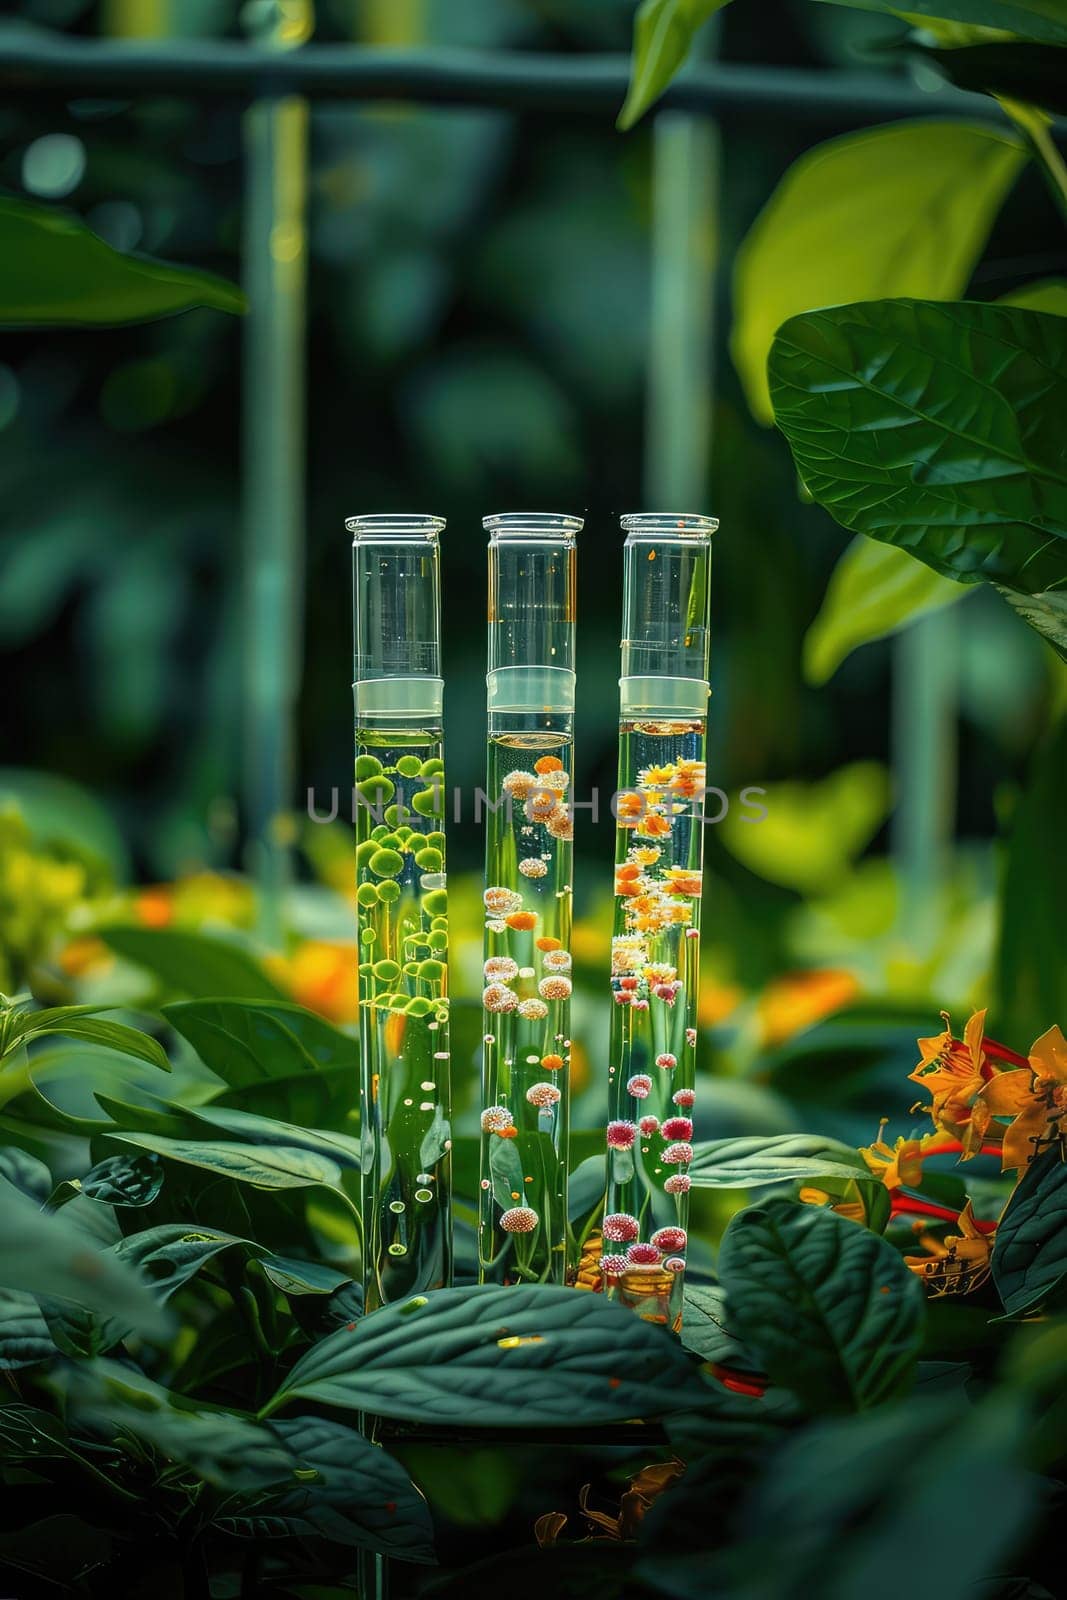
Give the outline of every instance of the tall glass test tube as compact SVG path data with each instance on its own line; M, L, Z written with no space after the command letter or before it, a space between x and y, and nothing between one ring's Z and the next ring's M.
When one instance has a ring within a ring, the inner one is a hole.
M555 514L516 513L485 518L489 544L487 800L484 961L479 1267L482 1282L563 1282L566 1268L566 1181L570 1031L573 814L568 797L572 785L576 544L581 519Z
M439 549L443 520L427 516L366 516L347 520L353 547L356 852L361 1014L361 1102L363 1269L366 1310L451 1282L450 1095L442 714Z
M695 1076L707 699L710 542L717 520L695 515L635 515L625 517L624 584L615 874L615 912L612 947L607 1178L601 1269L605 1291L643 1316L676 1329L680 1326L687 1238Z

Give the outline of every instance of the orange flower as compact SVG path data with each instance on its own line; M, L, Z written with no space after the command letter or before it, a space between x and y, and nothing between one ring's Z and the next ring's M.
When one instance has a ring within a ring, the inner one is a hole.
M172 887L161 885L156 887L146 888L137 895L134 904L135 912L139 921L145 926L151 928L160 928L168 926L174 918L174 906Z
M937 1153L929 1147L943 1144L939 1134L933 1132L918 1139L899 1137L891 1147L881 1138L868 1147L859 1150L873 1176L880 1178L886 1188L892 1190L903 1186L915 1188L922 1183L923 1161L928 1154Z
M646 799L638 793L630 791L620 794L616 801L616 819L620 827L629 827L644 814L646 807Z
M615 884L615 895L630 898L641 892L639 882L632 878L626 879L617 876Z
M557 1054L548 1054L541 1058L541 1066L546 1070L554 1072L562 1069L564 1065L564 1060L562 1056Z
M638 879L641 875L640 868L637 864L630 862L624 862L616 867L616 874L617 878L626 881Z
M505 1139L514 1139L518 1137L518 1131L515 1126L511 1125L500 1130L496 1130L498 1137Z
M974 1013L967 1023L962 1042L952 1036L947 1014L944 1018L946 1026L942 1033L918 1041L921 1060L908 1078L930 1091L932 1098L932 1112L935 1122L954 1131L963 1130L964 1158L975 1153L973 1136L968 1137L972 1108L987 1079L992 1076L992 1069L984 1070L986 1060L983 1045L986 1011Z
M556 950L562 948L562 942L557 938L549 936L542 936L537 938L534 942L537 949L544 952Z
M300 944L289 958L271 958L264 963L298 1003L336 1022L354 1021L359 1015L358 966L357 947L351 944L309 940ZM396 1013L402 1022L404 1014Z
M678 867L667 868L664 874L668 890L671 894L698 897L702 891L702 876L700 872Z
M541 774L563 770L563 764L561 760L553 756L543 756L534 763L534 771Z
M948 1234L942 1238L927 1232L919 1232L918 1240L926 1255L904 1255L904 1261L910 1270L922 1279L932 1297L937 1298L966 1294L981 1286L989 1277L991 1269L992 1237L975 1222L970 1199L958 1217L959 1234Z
M771 983L761 996L758 1008L764 1044L776 1046L850 1003L859 993L860 985L852 974L838 969L813 969L799 972L788 973Z
M536 926L537 918L535 913L528 911L518 911L507 916L504 920L507 926L518 931L530 931Z
M636 830L639 836L646 837L662 837L670 834L671 826L669 819L656 813L652 813L639 820Z
M972 1122L977 1139L996 1130L990 1125L993 1117L1012 1117L1012 1123L1003 1132L1002 1165L1004 1170L1025 1168L1044 1146L1057 1142L1064 1143L1064 1119L1067 1115L1067 1040L1057 1025L1038 1038L1032 1047L1027 1066L995 1074L983 1084L973 1112Z

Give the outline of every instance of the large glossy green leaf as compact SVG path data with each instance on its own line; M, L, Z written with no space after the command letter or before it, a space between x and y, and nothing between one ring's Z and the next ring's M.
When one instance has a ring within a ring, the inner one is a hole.
M341 1067L358 1074L358 1041L295 1003L224 999L183 1002L164 1006L163 1013L169 1022L191 1044L203 1061L233 1089L241 1089L264 1081Z
M964 293L995 216L1026 157L1019 141L992 128L945 121L916 121L854 132L822 144L798 159L783 178L749 232L737 256L734 280L735 320L731 340L732 355L754 414L766 424L774 420L766 366L775 331L788 319L803 311L892 295L954 300Z
M687 1284L684 1291L682 1340L687 1349L700 1356L703 1361L743 1367L752 1365L751 1359L746 1363L743 1344L729 1330L725 1291L719 1285Z
M40 1037L57 1034L94 1044L148 1063L165 1071L171 1070L168 1060L158 1041L141 1030L100 1017L97 1013L109 1008L89 1005L55 1007L38 1010L21 1009L8 1016L6 1030L6 1041L9 1049L17 1044L24 1045Z
M916 3L897 4L897 0L821 0L825 3L845 5L858 9L887 13L895 18L904 13L911 17L940 19L979 27L1000 29L1016 34L1021 38L1054 44L1067 44L1067 13L1062 0L920 0Z
M163 1169L158 1157L151 1155L132 1157L124 1154L107 1158L96 1164L81 1182L81 1192L88 1198L121 1207L140 1208L151 1204L157 1197L163 1185Z
M129 1328L160 1339L171 1326L144 1282L125 1264L94 1248L88 1237L63 1214L46 1214L6 1182L0 1194L5 1225L0 1242L0 1286L71 1302L96 1314L121 1318Z
M72 213L5 196L0 199L0 325L114 324L150 320L199 306L237 313L246 310L247 302L239 287L211 274L139 256L121 254L93 233Z
M772 348L769 367L776 420L790 444L799 473L810 492L845 527L910 551L937 571L965 583L984 579L1034 595L1067 579L1067 463L1062 446L1062 417L1067 411L1067 325L1062 318L1002 305L891 300L829 309L795 317L780 330Z
M915 559L906 551L858 535L843 553L833 571L819 611L804 639L804 671L808 682L820 686L830 678L844 659L859 646L894 634L918 618L961 600L968 590Z
M121 957L152 972L166 990L172 994L199 997L223 996L246 999L274 1001L286 999L252 954L233 942L186 930L158 929L113 925L99 929L99 936Z
M1067 1024L1067 963L1064 959L1064 908L1067 903L1067 853L1062 846L1062 831L1067 792L1067 719L1063 718L1035 757L1030 776L1011 823L1000 900L1000 925L995 965L997 1029L1000 1035L1024 1050L1053 1023Z
M264 1541L281 1537L323 1538L339 1544L366 1547L401 1560L428 1562L433 1560L433 1531L428 1506L397 1460L352 1428L321 1417L276 1420L265 1426L294 1458L301 1478L298 1483L229 1505L219 1523L224 1529L241 1537Z
M1055 1145L1034 1159L1013 1194L997 1230L992 1259L994 1281L1006 1311L1018 1315L1038 1308L1067 1278L1067 1164Z
M443 1290L391 1305L319 1342L298 1362L268 1408L273 1411L296 1398L416 1421L481 1426L543 1426L604 1423L701 1405L704 1390L696 1368L671 1336L599 1296L545 1285L484 1286Z
M688 58L695 36L700 27L730 0L642 0L635 16L631 78L626 100L617 120L621 129L631 128L659 97Z
M912 1379L921 1338L925 1306L922 1287L895 1250L880 1237L831 1211L789 1201L774 1201L741 1212L730 1222L720 1250L719 1273L730 1304L732 1322L739 1335L758 1352L772 1380L790 1389L814 1411L863 1410L905 1392Z
M836 1176L848 1178L867 1171L861 1156L847 1145L818 1135L788 1134L775 1137L752 1136L705 1142L695 1145L689 1172L693 1186L712 1188L747 1188L795 1179Z

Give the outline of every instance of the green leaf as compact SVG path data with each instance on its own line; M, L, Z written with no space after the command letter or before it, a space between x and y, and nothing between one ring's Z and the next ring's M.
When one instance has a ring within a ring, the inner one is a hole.
M189 1141L151 1133L109 1130L110 1137L173 1160L261 1189L290 1189L322 1184L341 1188L341 1170L335 1162L300 1148L281 1145L255 1146L219 1141Z
M1067 317L1067 279L1049 278L1026 284L999 299L998 303L1017 306L1028 309Z
M748 821L733 807L716 830L728 850L750 870L772 882L810 895L825 894L843 875L880 828L890 809L889 778L883 767L873 762L855 762L814 783L784 782L767 786L765 793L766 816L757 822Z
M391 1305L319 1342L298 1362L267 1410L273 1411L295 1399L428 1423L531 1427L602 1423L655 1415L702 1403L703 1385L687 1354L668 1334L601 1297L547 1285L483 1286L442 1290Z
M293 1459L301 1478L297 1484L231 1505L217 1523L227 1531L245 1538L268 1540L281 1537L322 1538L337 1544L373 1549L402 1561L433 1562L433 1526L426 1503L398 1461L353 1429L330 1419L304 1417L274 1421L267 1427Z
M99 929L99 937L121 957L150 971L169 992L198 997L223 996L244 999L278 1001L286 998L271 980L254 956L234 942L184 930L150 929L113 925Z
M224 1410L195 1410L132 1368L106 1359L71 1364L55 1381L67 1398L68 1416L112 1439L120 1432L144 1442L167 1461L183 1463L205 1481L230 1494L276 1485L290 1487L299 1483L298 1466L277 1435L265 1427Z
M238 287L215 275L139 256L121 254L95 235L72 213L5 196L0 199L0 325L114 324L150 320L200 306L238 313L247 309L246 297Z
M998 1225L992 1257L993 1278L1006 1312L1016 1316L1039 1308L1067 1277L1067 1165L1056 1145L1036 1157L1024 1173Z
M513 1140L494 1137L490 1140L489 1155L489 1165L495 1203L506 1210L520 1202L524 1191L522 1163ZM517 1202L516 1195L521 1198Z
M9 1288L68 1301L98 1315L119 1317L132 1329L158 1339L166 1335L171 1325L136 1272L106 1253L94 1249L89 1239L62 1212L54 1215L41 1212L17 1190L4 1185L3 1202L7 1226L0 1244L0 1284Z
M818 1411L865 1410L906 1391L913 1378L925 1310L922 1287L895 1250L877 1235L829 1211L785 1200L739 1212L726 1230L719 1257L719 1274L730 1303L732 1323L740 1336L758 1352L772 1380L792 1390L810 1409Z
M1067 112L1067 52L1032 43L1007 41L975 43L966 47L912 46L921 59L935 63L946 78L958 88L991 94L1056 113Z
M845 527L907 550L939 572L966 584L986 579L1033 595L1067 580L1067 461L1062 450L1060 420L1067 410L1067 325L1062 318L1000 305L891 300L829 309L794 318L778 332L768 364L776 419L790 445L798 471L810 492Z
M0 1371L15 1370L49 1360L56 1355L56 1348L44 1317L34 1296L24 1291L0 1289Z
M730 0L642 0L635 17L631 77L626 99L616 125L623 130L631 128L660 96L687 59L696 34L700 27Z
M889 14L895 18L903 13L912 18L928 18L1008 31L1022 38L1055 44L1067 44L1067 16L1062 0L918 0L918 4L908 0L903 5L897 0L821 0L825 3L848 5L853 8Z
M31 1015L29 1026L22 1031L23 1042L48 1034L59 1034L104 1047L117 1053L132 1057L169 1072L170 1064L158 1041L138 1029L94 1016L41 1013L48 1019L43 1022ZM77 1012L82 1008L59 1008L60 1014L68 1009Z
M807 681L818 686L826 682L850 653L861 645L895 634L916 619L960 600L968 593L963 586L938 574L903 550L858 535L847 548L834 568L819 612L804 638L804 670Z
M330 1296L336 1290L352 1281L344 1274L321 1263L278 1255L267 1254L259 1262L260 1269L272 1284L288 1297L301 1296Z
M164 1177L161 1163L156 1156L132 1157L121 1155L107 1158L95 1165L81 1182L81 1191L87 1198L122 1207L139 1208L149 1205L156 1199L162 1189Z
M128 1236L113 1248L113 1255L134 1269L152 1285L158 1299L164 1302L218 1255L237 1246L255 1254L260 1248L248 1240L213 1229L187 1226L183 1224L162 1224Z
M747 1188L795 1179L836 1176L850 1178L868 1170L856 1150L836 1140L817 1135L789 1134L775 1137L749 1136L697 1143L689 1170L693 1186L711 1188Z
M14 1146L0 1147L0 1176L24 1195L42 1205L46 1202L53 1188L51 1172L44 1162Z
M984 126L917 120L849 134L816 147L793 164L754 223L738 253L734 279L735 320L731 340L732 355L754 415L765 424L774 421L766 361L777 329L796 313L891 295L956 300L965 290L999 208L1026 158L1020 141Z
M749 1356L746 1360L744 1344L729 1331L725 1291L719 1286L686 1283L683 1296L683 1315L681 1336L684 1346L707 1363L717 1363L751 1369L754 1364Z
M204 1063L233 1089L240 1089L266 1081L340 1067L358 1074L358 1041L294 1003L241 1000L200 1000L163 1006L163 1015L193 1047Z
M1021 618L1045 638L1062 661L1067 662L1067 593L1064 589L1048 590L1035 594L1023 593L996 583L994 586Z
M1067 855L1060 843L1067 785L1067 716L1061 720L1035 758L1030 777L1011 823L1000 900L1000 926L994 969L998 1034L1024 1049L1056 1021L1067 1023L1067 965L1063 957L1063 909L1067 902Z

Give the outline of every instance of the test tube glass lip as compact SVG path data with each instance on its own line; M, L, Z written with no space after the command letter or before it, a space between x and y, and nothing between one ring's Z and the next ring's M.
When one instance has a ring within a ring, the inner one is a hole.
M569 514L549 512L511 512L490 514L482 519L482 527L494 537L506 537L510 535L525 537L573 537L583 529L584 519Z
M719 527L719 519L713 516L695 513L655 513L643 512L626 514L620 517L620 525L628 536L656 538L711 537Z
M383 514L363 514L346 518L345 527L355 538L378 539L411 539L421 536L433 540L446 528L446 519L435 515L416 513L387 513Z

